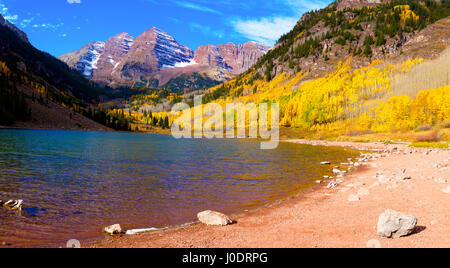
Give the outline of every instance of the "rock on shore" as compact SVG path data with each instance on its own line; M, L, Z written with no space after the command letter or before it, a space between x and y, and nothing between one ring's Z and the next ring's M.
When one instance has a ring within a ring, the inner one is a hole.
M209 210L201 212L197 214L197 216L200 222L206 224L206 225L221 226L225 226L230 224L233 222L226 215L221 213Z
M417 219L415 216L403 214L403 213L388 209L380 215L377 228L377 232L379 236L387 238L399 238L408 235L412 233L417 223Z
M104 232L110 235L119 234L121 234L123 232L121 227L120 224L115 224L104 228Z

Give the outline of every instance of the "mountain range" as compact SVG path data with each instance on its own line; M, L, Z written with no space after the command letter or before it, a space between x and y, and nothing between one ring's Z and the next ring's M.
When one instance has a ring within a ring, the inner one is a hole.
M306 13L291 31L281 37L272 49L253 42L240 45L231 44L202 46L194 51L180 44L172 37L163 31L153 28L135 38L126 33L121 33L103 42L93 42L74 52L61 56L60 60L32 46L25 33L0 16L0 125L33 128L82 129L107 129L129 130L132 124L145 124L126 116L133 111L137 112L161 103L169 105L181 100L190 103L193 94L176 95L171 93L188 93L193 90L209 88L229 78L235 79L203 92L205 101L253 96L258 96L260 102L270 100L281 91L294 94L303 83L323 77L335 71L343 61L351 61L351 68L361 68L388 58L390 62L403 62L414 58L433 59L439 57L448 46L450 33L450 2L442 0L409 1L405 0L339 0L323 9ZM435 81L438 77L429 75L427 79ZM167 111L165 106L158 111Z
M124 32L110 38L105 42L99 41L92 42L78 50L63 55L58 58L65 62L72 68L77 70L93 81L115 87L123 86L136 88L145 87L161 87L177 78L184 77L187 81L200 73L203 77L218 83L227 80L248 70L261 57L269 51L270 47L253 42L238 45L231 43L226 44L201 46L194 51L186 46L180 44L169 34L157 28L151 28L135 38ZM189 87L189 83L182 83Z

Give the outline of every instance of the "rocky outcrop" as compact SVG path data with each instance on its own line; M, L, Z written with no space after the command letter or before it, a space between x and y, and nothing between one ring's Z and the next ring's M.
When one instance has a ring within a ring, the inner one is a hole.
M342 10L350 8L359 8L376 5L377 4L381 4L381 3L389 1L390 0L339 0L337 6L337 10Z
M212 66L222 70L224 70L236 75L243 73L256 63L258 59L264 55L270 48L270 47L253 42L246 42L248 43L238 45L231 43L223 44L216 46L211 45L207 46L202 46L197 49L195 53L195 61L199 64Z
M416 226L417 222L416 216L403 214L403 213L388 209L380 215L377 227L377 232L379 236L387 238L399 238L411 234Z
M221 52L218 47L217 47L213 45L209 45L207 46L200 46L195 52L195 54L194 59L197 64L208 66L213 66L221 70L231 71L232 69L225 61L221 54Z

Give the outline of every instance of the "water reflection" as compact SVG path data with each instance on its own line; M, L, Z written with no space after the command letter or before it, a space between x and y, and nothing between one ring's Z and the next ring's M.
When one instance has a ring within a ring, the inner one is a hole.
M197 212L206 209L218 210L227 213L240 212L278 200L312 186L329 168L318 165L320 161L326 160L339 163L358 154L353 151L345 151L340 148L328 148L282 143L277 150L265 151L259 149L260 142L252 140L176 140L169 136L139 134L31 130L0 130L0 199L25 199L25 209L22 215L0 209L0 242L5 241L15 246L59 246L74 238L81 240L99 237L102 226L118 223L127 228L163 227L193 221Z

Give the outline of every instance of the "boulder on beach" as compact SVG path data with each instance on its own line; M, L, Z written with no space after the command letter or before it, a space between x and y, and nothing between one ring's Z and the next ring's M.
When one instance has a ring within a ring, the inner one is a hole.
M115 224L104 228L104 232L110 235L119 234L123 233L122 232L122 229L120 225L121 224Z
M399 238L411 234L416 226L417 222L417 218L413 215L409 215L396 211L389 209L382 213L379 217L377 228L377 232L379 236L387 238Z
M225 226L230 224L233 222L226 215L221 213L209 210L201 212L197 214L197 216L200 222L207 225L220 226Z

